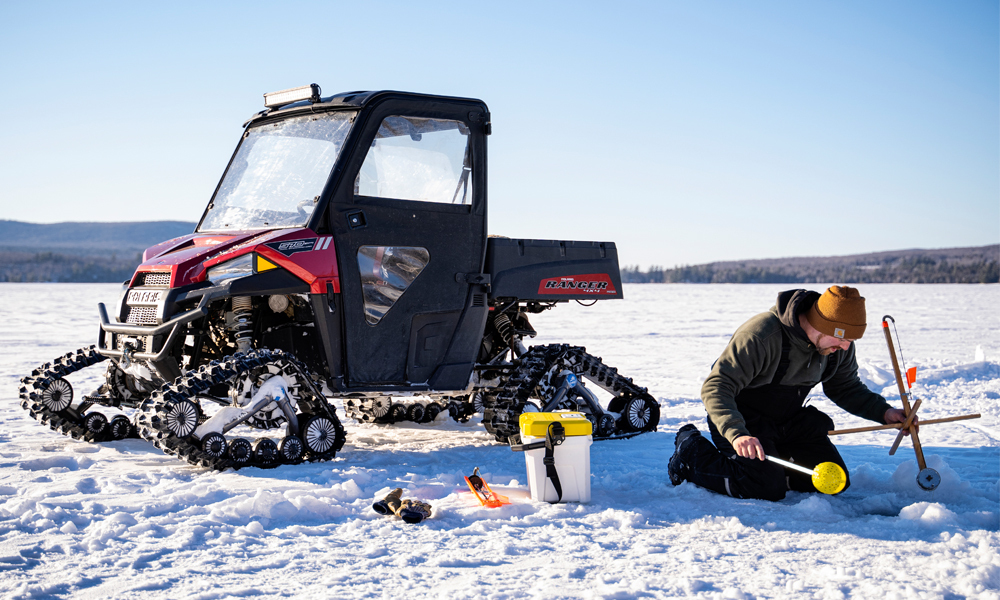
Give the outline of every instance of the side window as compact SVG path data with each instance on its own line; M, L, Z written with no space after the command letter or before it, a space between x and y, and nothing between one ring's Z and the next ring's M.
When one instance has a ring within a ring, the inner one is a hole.
M365 317L369 324L376 325L417 277L429 262L429 253L425 248L396 246L360 246L357 256L362 288Z
M470 132L467 126L459 121L397 116L391 116L384 119L362 166L355 184L355 190L358 195L407 200L463 205L472 204L472 174Z

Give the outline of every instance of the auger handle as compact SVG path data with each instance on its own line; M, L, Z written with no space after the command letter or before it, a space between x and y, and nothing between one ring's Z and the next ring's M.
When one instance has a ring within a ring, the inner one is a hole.
M773 457L769 455L765 455L768 460L783 466L803 473L809 475L814 475L817 473L813 470L794 463Z

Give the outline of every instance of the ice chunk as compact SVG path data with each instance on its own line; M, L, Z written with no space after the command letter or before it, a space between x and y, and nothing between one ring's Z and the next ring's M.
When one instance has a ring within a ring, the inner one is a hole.
M900 513L900 518L916 521L929 525L951 525L956 524L957 519L957 515L940 503L923 502L919 502L903 508Z

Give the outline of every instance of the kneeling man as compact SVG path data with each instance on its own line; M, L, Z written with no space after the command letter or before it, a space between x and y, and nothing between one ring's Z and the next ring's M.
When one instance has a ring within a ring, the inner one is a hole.
M765 460L766 454L812 468L823 462L834 462L847 472L846 465L826 433L835 427L829 416L814 407L802 405L811 388L822 382L825 395L847 412L883 424L905 422L904 411L890 407L883 397L869 390L858 378L854 341L862 337L866 327L865 301L856 288L835 285L822 293L800 289L781 292L774 307L744 323L735 333L700 391L708 416L708 426L714 446L691 424L682 427L675 438L675 451L667 467L672 484L678 485L685 480L714 491L739 498L782 500L787 490L816 492L810 477Z

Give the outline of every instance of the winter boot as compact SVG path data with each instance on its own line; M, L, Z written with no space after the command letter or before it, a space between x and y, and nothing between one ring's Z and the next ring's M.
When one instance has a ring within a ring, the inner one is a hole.
M402 489L396 488L383 499L374 503L372 507L377 513L384 515L392 515L398 512L401 502Z
M431 505L417 500L407 499L402 501L397 514L407 523L413 524L418 523L431 516Z
M668 475L673 486L679 485L687 478L689 466L684 455L686 451L690 449L695 436L702 436L694 424L688 424L681 427L675 437L675 451L668 464Z

